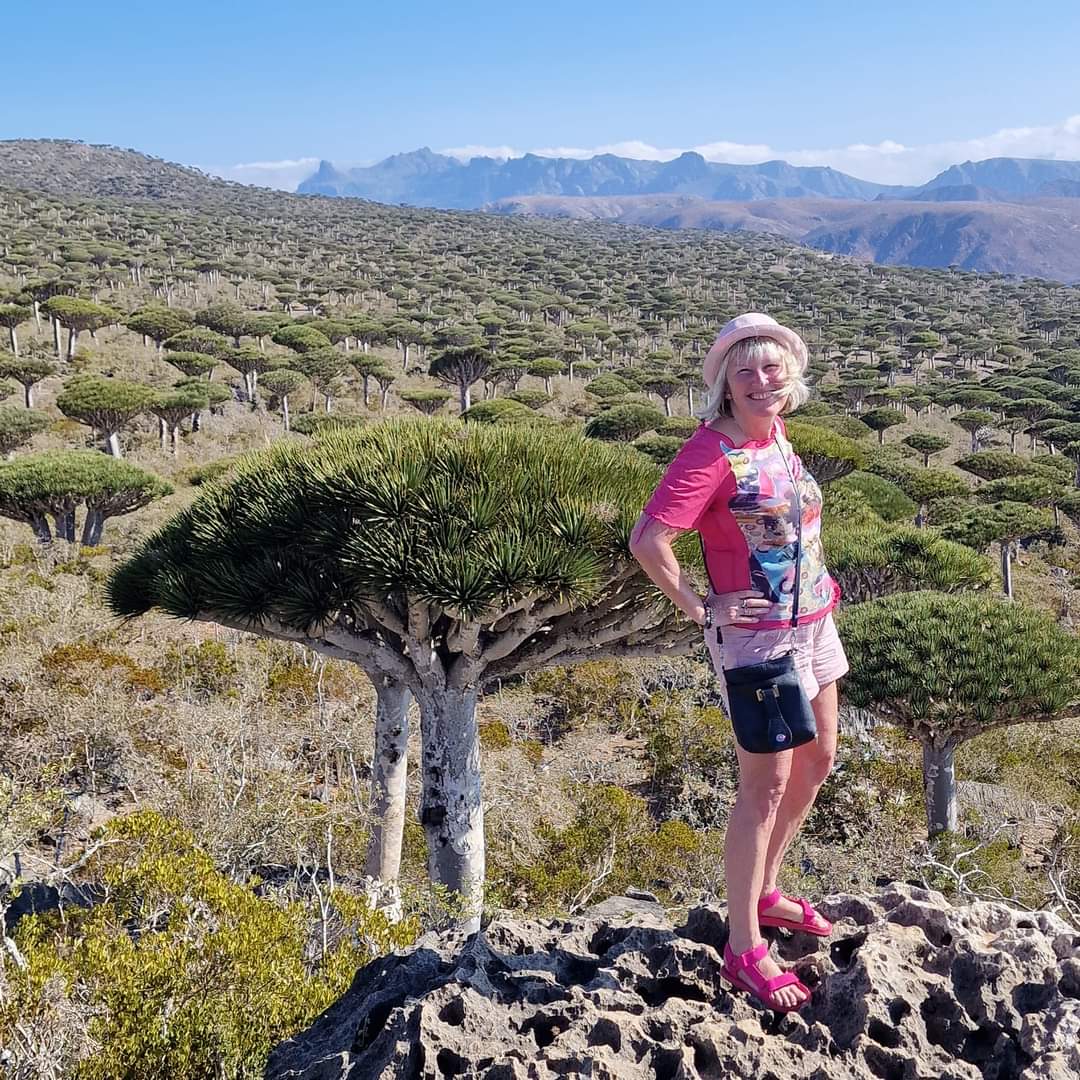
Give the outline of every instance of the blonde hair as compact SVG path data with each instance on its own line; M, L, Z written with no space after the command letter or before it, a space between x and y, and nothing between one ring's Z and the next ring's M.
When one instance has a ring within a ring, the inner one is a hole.
M706 423L723 416L731 415L728 397L727 377L730 366L746 361L769 360L777 361L783 364L788 393L780 412L785 413L795 410L810 398L811 391L804 379L805 367L785 345L772 338L760 336L743 339L734 343L725 353L720 363L715 380L709 388L703 403L692 412L695 417Z

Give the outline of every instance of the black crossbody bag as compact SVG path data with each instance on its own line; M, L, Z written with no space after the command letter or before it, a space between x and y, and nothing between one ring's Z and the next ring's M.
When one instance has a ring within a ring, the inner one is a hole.
M740 747L751 753L778 753L815 740L817 732L813 710L796 672L794 650L762 663L724 670L733 731ZM774 434L774 439L784 461L794 492L797 525L796 562L791 627L796 629L800 599L802 516L800 495L786 455ZM716 624L717 643L722 647L721 628Z

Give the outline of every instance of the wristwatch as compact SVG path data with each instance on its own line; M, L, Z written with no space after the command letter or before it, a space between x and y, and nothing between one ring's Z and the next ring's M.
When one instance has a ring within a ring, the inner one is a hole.
M713 625L713 612L711 607L707 603L703 603L704 611L704 619L703 628L706 630L710 630Z

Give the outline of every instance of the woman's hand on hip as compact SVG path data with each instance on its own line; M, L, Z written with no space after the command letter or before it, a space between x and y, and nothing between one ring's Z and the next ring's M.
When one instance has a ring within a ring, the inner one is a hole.
M734 624L754 623L760 621L773 604L754 588L714 595L711 600L714 617L714 625L724 626Z

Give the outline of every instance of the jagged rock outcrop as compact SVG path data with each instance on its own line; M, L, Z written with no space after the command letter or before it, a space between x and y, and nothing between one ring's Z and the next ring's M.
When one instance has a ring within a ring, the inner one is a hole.
M727 931L722 906L695 907L681 928L664 922L660 909L638 899L630 912L566 920L526 922L499 919L469 943L428 935L407 953L386 957L361 969L348 993L305 1032L274 1050L266 1074L268 1080L321 1080L456 1076L503 1080L576 1076L670 1080L740 1077L775 1080L1071 1080L1080 1076L1080 935L1052 914L1028 915L991 902L952 908L940 894L897 884L873 897L835 896L818 906L836 923L831 939L779 935L778 952L814 991L801 1013L779 1016L727 988L720 976L720 953Z

